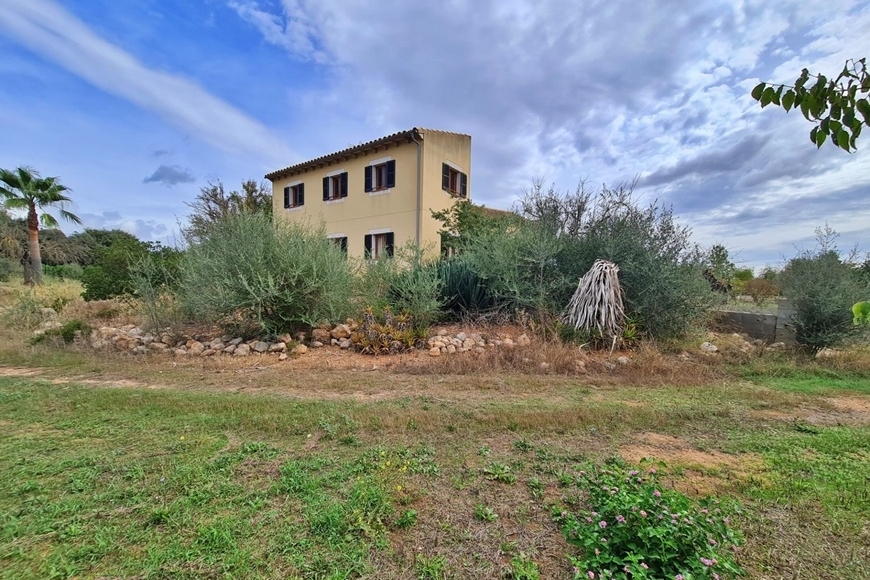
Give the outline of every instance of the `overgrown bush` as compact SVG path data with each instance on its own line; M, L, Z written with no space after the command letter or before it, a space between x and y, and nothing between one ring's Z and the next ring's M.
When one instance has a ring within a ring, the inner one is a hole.
M81 280L84 289L82 296L86 301L107 299L132 293L133 289L130 273L130 265L148 255L148 247L138 240L122 237L114 241L111 245L97 247L94 251L94 263L84 269Z
M8 258L0 256L0 282L8 282L12 274L19 266L12 260Z
M764 300L775 297L779 295L779 290L773 282L764 278L753 278L744 284L743 292L751 296L755 304L761 304Z
M250 336L262 333L277 334L330 321L342 320L352 312L351 289L353 279L350 264L340 248L327 238L323 228L314 228L304 224L281 222L273 225L269 217L261 213L242 213L229 216L214 225L200 242L191 245L182 258L179 279L179 298L185 314L199 321L218 324L229 330Z
M713 301L713 295L702 275L704 255L690 240L690 230L676 222L671 210L654 203L643 207L633 196L631 184L591 191L581 184L575 193L562 194L537 184L519 200L517 211L523 219L479 216L455 237L461 251L455 277L468 286L467 298L458 292L446 294L451 309L459 310L461 302L483 304L492 309L512 313L523 310L539 320L556 317L565 308L579 280L598 258L613 262L620 267L619 279L625 293L626 313L646 335L667 338L681 336L706 313ZM450 288L453 267L443 266L445 289ZM464 222L454 220L444 226L460 227Z
M543 312L555 313L565 306L573 291L576 280L572 283L566 278L558 257L564 253L565 240L554 235L538 223L517 221L513 225L501 230L489 229L470 236L461 260L482 280L488 296L485 302L492 304L492 309L508 313L513 313L520 310L536 313Z
M375 312L380 312L386 309L396 313L407 313L413 322L413 328L419 332L425 331L438 318L443 301L441 294L442 283L436 262L426 260L421 249L413 244L407 244L396 249L395 255L390 258L364 262L355 282L357 289L356 303L364 308L370 308Z
M853 325L851 305L870 296L870 284L850 262L842 259L833 243L838 234L827 228L817 230L817 247L813 250L803 252L789 261L778 277L778 281L785 296L791 300L795 308L794 323L797 341L814 352L844 343L860 329Z
M156 331L175 326L181 319L179 304L173 290L177 285L177 264L170 264L154 255L146 255L131 266L130 271L132 289L137 299L140 312L147 321L146 326L150 329Z
M82 280L83 269L78 263L68 263L70 264L52 265L43 264L43 273L45 276L57 278L63 280Z
M91 330L90 326L82 320L76 319L68 321L58 328L49 329L44 332L33 337L30 341L32 345L39 344L49 339L58 337L68 344L72 343L78 334L85 337L90 334Z

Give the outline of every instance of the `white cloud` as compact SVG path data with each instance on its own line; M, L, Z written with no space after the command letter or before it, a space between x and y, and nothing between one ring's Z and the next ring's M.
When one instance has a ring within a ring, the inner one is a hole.
M210 93L195 83L180 76L150 69L127 52L101 38L82 22L51 0L4 0L0 5L0 27L31 50L56 63L98 88L125 99L160 116L187 131L194 137L223 150L276 164L283 163L294 156L283 141L275 137L265 125Z

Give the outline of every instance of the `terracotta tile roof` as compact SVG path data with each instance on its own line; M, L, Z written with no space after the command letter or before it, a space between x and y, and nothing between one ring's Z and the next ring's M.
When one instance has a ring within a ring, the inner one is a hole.
M311 169L328 164L333 161L380 146L403 141L410 142L415 138L424 138L426 133L439 133L467 137L471 137L460 133L415 127L409 130L397 132L371 141L366 142L332 153L300 163L266 174L265 178L273 181L280 178L304 172Z

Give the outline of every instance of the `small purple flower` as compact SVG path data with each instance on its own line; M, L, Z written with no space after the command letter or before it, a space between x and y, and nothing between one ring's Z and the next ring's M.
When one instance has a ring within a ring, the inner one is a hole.
M595 579L595 573L592 571L588 571L587 574L590 579L593 580Z
M642 510L640 512L641 517L646 518L648 514L647 513L646 511Z
M705 558L701 557L703 558L700 558L701 562L706 566L711 566L714 564L713 560Z
M640 565L643 569L647 570L649 567L645 563L641 562Z
M593 521L594 520L590 517L587 517L586 519L587 523L592 523Z
M607 539L602 537L601 540L601 542L606 544L607 543Z
M658 490L654 490L653 495L658 498L659 497L661 497L661 492Z
M628 566L624 566L623 570L625 573L629 573L630 572L630 568Z
M707 509L702 509L701 512L703 514L707 514L709 513Z
M658 471L654 468L651 468L649 471L649 473L655 475L657 472Z
M709 541L712 546L716 546L717 545L717 541L716 540L711 538Z
M636 470L631 470L629 473L630 476L634 476L639 474L640 473Z
M719 580L719 576L718 574L714 572L712 575L713 575L714 580Z
M616 519L618 520L616 521L620 523L624 523L626 522L625 518L621 515L618 515Z
M599 522L599 525L602 529L607 527L607 522L604 520L603 520Z
M684 576L681 574L677 574L674 579L675 580L684 580Z

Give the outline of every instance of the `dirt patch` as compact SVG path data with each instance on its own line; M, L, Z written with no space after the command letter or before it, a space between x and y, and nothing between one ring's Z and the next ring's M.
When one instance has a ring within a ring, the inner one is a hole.
M5 367L0 367L0 377L28 377L41 375L44 371L43 369L35 368Z
M758 409L748 411L747 415L751 418L764 421L793 422L799 420L812 424L821 426L844 425L852 425L857 426L870 425L870 398L865 398L854 396L843 396L821 398L815 401L801 404L791 409L787 412L776 409Z
M618 454L628 460L637 463L644 459L660 460L670 467L684 468L683 475L673 481L673 486L681 491L698 495L710 495L752 479L757 483L763 479L766 468L763 457L754 453L728 454L715 450L699 450L686 441L677 437L647 431L637 436L632 443L623 446L618 449Z

